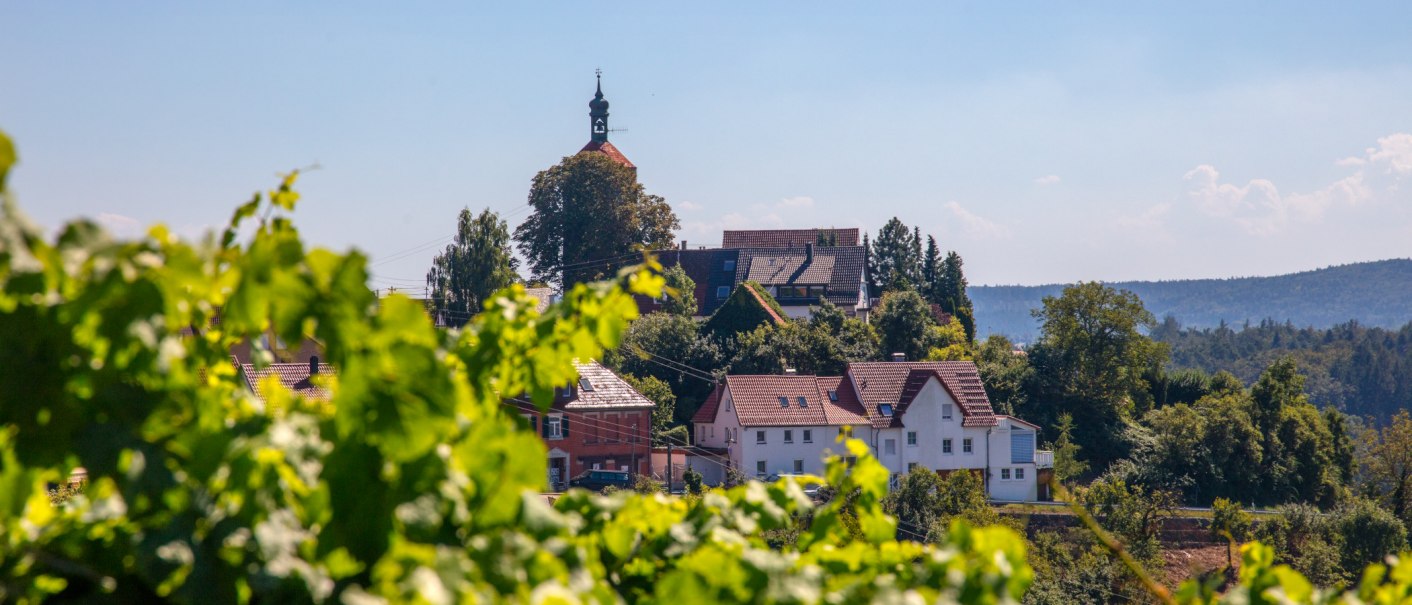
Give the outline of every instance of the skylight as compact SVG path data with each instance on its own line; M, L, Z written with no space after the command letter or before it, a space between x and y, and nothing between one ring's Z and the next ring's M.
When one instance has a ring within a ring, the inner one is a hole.
M579 384L582 391L587 392L593 392L595 389L594 385L586 378L580 378Z
M780 403L782 408L789 408L789 402L788 398L784 396L780 396L778 399Z
M837 390L828 390L828 396L829 400L834 402L838 401L838 394Z
M887 403L883 403L878 405L878 411L881 416L888 417L893 417L893 408L892 404Z
M808 405L805 397L801 396L796 398L800 408L804 408L808 407Z

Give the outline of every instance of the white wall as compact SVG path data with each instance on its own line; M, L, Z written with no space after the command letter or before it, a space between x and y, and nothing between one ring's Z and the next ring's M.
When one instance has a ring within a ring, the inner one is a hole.
M777 427L747 427L742 430L740 442L732 450L732 458L747 477L757 477L758 462L765 461L765 474L795 473L794 460L802 461L802 473L822 474L824 469L823 458L831 453L841 453L845 450L836 441L839 426L782 426ZM766 444L757 443L757 435L760 431L766 434ZM804 431L811 431L810 442L804 442ZM785 442L784 437L787 430L792 436L792 442Z
M1013 463L1010 442L1012 433L1018 431L1035 432L1032 428L1013 422L1007 418L1001 418L998 425L994 427L991 440L991 473L989 485L989 491L992 498L997 500L1032 501L1038 497L1037 468L1032 458L1026 463ZM1011 475L1008 480L1004 478L1004 469L1009 469ZM1023 473L1023 478L1017 478L1017 469Z

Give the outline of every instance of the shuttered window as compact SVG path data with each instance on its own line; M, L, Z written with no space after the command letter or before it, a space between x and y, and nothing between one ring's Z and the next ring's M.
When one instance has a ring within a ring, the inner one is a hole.
M1030 431L1024 431L1016 429L1011 431L1010 436L1012 464L1031 463L1034 461L1034 433Z

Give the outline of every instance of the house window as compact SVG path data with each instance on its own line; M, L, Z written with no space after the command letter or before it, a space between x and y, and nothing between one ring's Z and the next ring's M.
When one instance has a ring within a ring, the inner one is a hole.
M800 408L807 408L808 406L806 398L802 396L797 397L797 402Z
M756 468L757 476L761 478L765 477L767 473L767 461L761 460L757 461Z
M1001 480L1011 480L1011 469L1007 468L1001 468Z
M723 261L723 271L735 271L736 267L736 260L732 259L728 259Z
M886 439L884 443L884 450L886 455L896 455L896 439Z
M1014 471L1014 476L1016 480L1024 480L1024 468L1015 468Z
M837 390L828 390L828 396L829 400L834 402L838 401L838 394Z
M793 472L796 474L803 474L803 459L797 459L793 461Z
M847 468L853 468L856 464L857 460L856 456L848 456L843 458Z
M913 472L916 468L917 467L917 463L915 462L911 462L907 464L907 472L909 473Z
M783 439L784 443L793 443L793 435L792 430L784 430L784 434Z
M716 290L716 297L719 299L723 299L727 298L730 294L730 290L731 290L729 286L719 286Z
M908 431L906 435L906 442L908 446L917 446L917 431Z
M812 431L808 429L802 430L802 441L805 443L812 443Z
M546 421L544 436L550 439L560 439L564 438L564 424L562 416L549 416Z
M878 404L878 414L884 417L893 417L893 405L886 403Z
M779 396L778 400L782 408L788 408L789 404L788 398L784 396Z
M756 432L756 436L757 434L756 443L759 444L766 444L766 431L762 430Z
M942 407L942 419L949 420L953 419L954 409L953 404L948 403L944 403Z
M581 390L585 392L593 392L595 389L592 383L586 378L580 378L579 383Z
M970 454L973 452L972 442L972 438L964 438L963 441L963 453Z
M944 454L953 454L952 439L943 439L942 444L942 449Z

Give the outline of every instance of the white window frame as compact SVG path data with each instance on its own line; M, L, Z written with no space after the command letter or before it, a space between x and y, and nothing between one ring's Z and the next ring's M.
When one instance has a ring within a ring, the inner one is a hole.
M954 405L950 403L943 403L942 408L942 420L952 420L954 416Z
M942 453L945 455L950 455L954 454L953 440L949 438L942 439Z
M1020 481L1024 480L1024 467L1018 467L1014 469L1014 476L1015 480Z
M793 432L789 429L785 429L783 435L783 443L789 444L793 444Z
M756 430L756 444L767 444L766 430Z
M1001 481L1007 481L1011 480L1011 469L1007 467L1001 469Z
M802 429L802 443L812 443L812 430L808 429Z
M546 437L548 439L563 439L564 437L562 430L563 414L552 414L546 417L546 421L549 425Z
M897 440L889 438L884 440L884 455L896 455L897 447Z
M963 454L973 454L973 442L972 438L963 438Z

